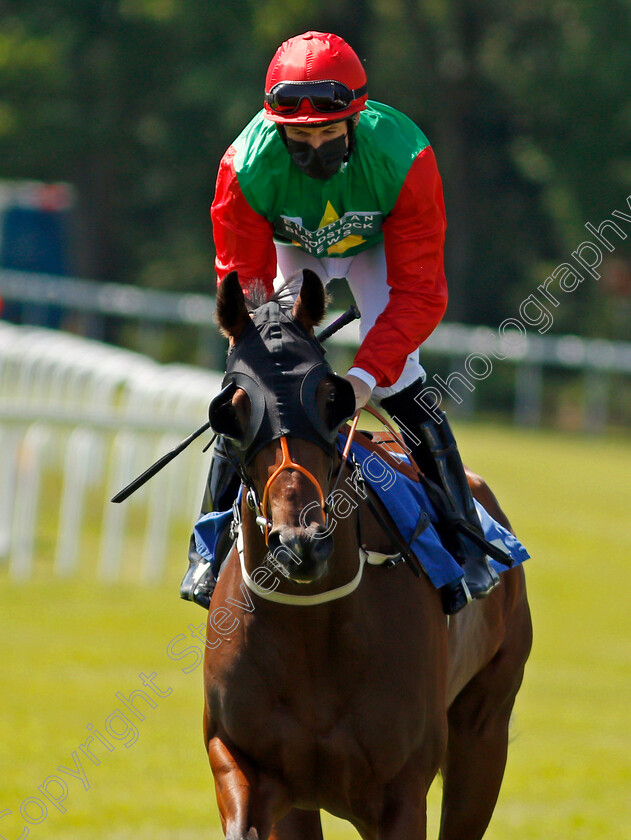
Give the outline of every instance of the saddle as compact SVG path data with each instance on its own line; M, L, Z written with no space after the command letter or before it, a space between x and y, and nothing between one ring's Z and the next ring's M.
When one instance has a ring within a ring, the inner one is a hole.
M382 432L376 432L365 430L355 432L355 440L364 448L376 454L391 467L409 479L418 483L420 482L420 471L406 449L403 446L399 438L388 431Z
M446 509L446 503L439 488L423 475L399 437L391 428L381 432L355 431L350 451L352 459L361 472L361 476L381 502L396 529L388 534L413 570L423 569L437 589L462 577L462 568L445 546L442 534L450 525L451 512ZM530 556L513 534L494 519L478 501L474 499L486 540L496 551L492 563L498 572L506 571L511 566L522 562ZM388 525L380 511L374 511L377 519L388 533ZM342 447L350 429L346 427L339 433ZM382 416L374 412L382 422Z

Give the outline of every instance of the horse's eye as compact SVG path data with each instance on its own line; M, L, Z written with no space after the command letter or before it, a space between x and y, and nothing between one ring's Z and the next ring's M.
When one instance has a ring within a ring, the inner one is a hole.
M234 412L237 423L241 431L243 436L248 427L251 415L251 403L248 395L243 389L238 389L232 401L232 408Z
M335 376L335 381L325 380L326 384L326 390L324 398L324 420L326 425L329 430L334 431L338 429L342 423L350 417L354 413L355 400L352 388L347 381Z
M250 400L244 390L238 389L232 397L220 402L211 404L210 419L213 431L232 440L238 445L244 440L250 416Z

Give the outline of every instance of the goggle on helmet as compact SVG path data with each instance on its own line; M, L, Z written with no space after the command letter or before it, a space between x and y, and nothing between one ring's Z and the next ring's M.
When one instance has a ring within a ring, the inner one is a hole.
M270 64L266 78L264 106L266 118L278 123L310 124L342 120L365 109L367 97L367 77L362 64L355 52L342 38L333 34L310 31L290 39L280 46Z

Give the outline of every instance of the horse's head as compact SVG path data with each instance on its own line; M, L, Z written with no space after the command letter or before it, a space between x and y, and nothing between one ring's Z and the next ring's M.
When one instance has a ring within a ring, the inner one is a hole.
M284 309L275 298L249 311L236 273L229 274L221 284L217 299L217 320L231 340L223 391L210 405L210 419L213 430L226 438L239 464L242 477L249 487L249 503L256 511L269 548L293 581L313 582L324 574L333 548L332 538L326 535L326 498L334 461L336 436L340 425L355 412L355 396L349 383L331 371L312 329L322 320L325 310L325 296L321 281L313 272L305 271L301 291L292 309Z

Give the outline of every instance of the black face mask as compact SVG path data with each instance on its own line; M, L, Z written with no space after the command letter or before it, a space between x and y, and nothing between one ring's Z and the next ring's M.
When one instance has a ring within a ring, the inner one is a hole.
M348 381L332 373L319 342L305 331L304 327L276 302L269 302L257 309L229 352L223 391L210 403L209 416L213 430L228 438L246 465L264 445L285 435L294 436L315 443L331 455L334 451L338 428L355 411L355 397ZM247 430L241 431L230 403L237 387L245 390L250 400L250 413ZM315 408L317 387L326 378L333 384L335 396L328 415L322 418Z
M345 134L323 143L316 149L308 143L287 138L286 142L287 148L295 164L309 177L323 180L327 180L336 174L348 153L347 140L347 135Z

